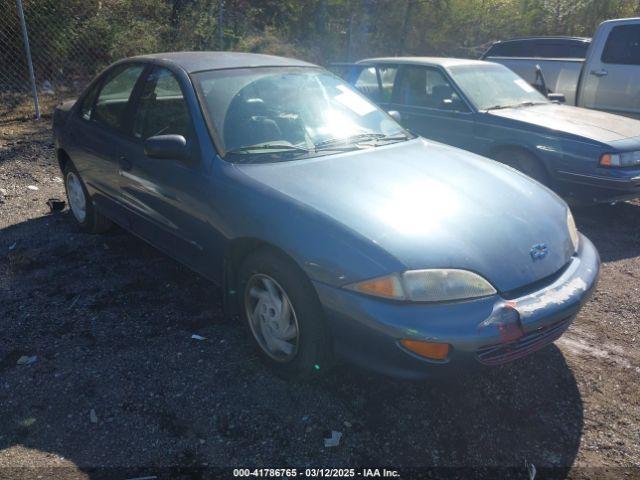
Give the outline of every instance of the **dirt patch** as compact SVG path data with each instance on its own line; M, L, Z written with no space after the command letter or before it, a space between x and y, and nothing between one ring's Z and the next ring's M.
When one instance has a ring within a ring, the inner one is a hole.
M397 382L342 366L330 376L304 385L286 383L271 375L256 358L242 328L222 315L220 289L118 228L102 237L80 233L67 211L51 215L45 201L53 197L65 198L53 148L48 121L5 124L0 129L0 278L0 478L10 468L28 465L54 469L62 477L96 477L95 467L128 467L148 476L166 467L255 466L259 467L385 465L398 468L422 466L511 466L524 475L524 460L541 467L555 467L554 476L591 477L596 467L640 467L640 228L640 203L628 203L577 210L575 214L580 229L597 245L603 260L601 280L594 295L562 340L530 357L476 376L418 383ZM324 449L323 437L333 429L344 433L339 448ZM38 357L32 365L16 365L22 355ZM203 342L190 338L194 333L207 337Z

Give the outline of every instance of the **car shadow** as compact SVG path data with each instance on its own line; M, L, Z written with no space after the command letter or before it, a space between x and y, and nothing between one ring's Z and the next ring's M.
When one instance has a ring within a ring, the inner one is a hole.
M357 423L355 427L376 439L376 443L357 449L358 464L381 464L411 466L470 467L503 467L524 468L525 463L532 463L538 468L552 469L553 476L562 478L577 456L583 425L583 405L575 379L559 349L552 345L526 358L507 365L468 373L455 378L413 382L389 380L347 368L342 375L327 380L328 386L349 408Z
M553 467L554 476L563 477L576 458L583 427L583 403L573 374L559 349L553 345L511 364L450 379L415 382L396 381L345 366L303 385L275 378L256 356L243 327L222 315L218 288L121 229L102 236L79 233L68 213L32 219L0 231L0 394L0 461L29 462L39 457L45 465L67 465L38 473L55 478L122 478L156 475L160 478L207 471L214 466L310 467L385 466L403 469L422 467L513 467L524 472L525 460L539 468ZM323 441L333 430L343 433L338 447L326 448ZM17 365L22 356L37 358L31 365Z
M573 213L579 230L591 240L599 251L602 261L613 261L640 256L640 230L638 226L640 222L640 203L636 201L618 203L614 205L603 204L586 207L574 208Z

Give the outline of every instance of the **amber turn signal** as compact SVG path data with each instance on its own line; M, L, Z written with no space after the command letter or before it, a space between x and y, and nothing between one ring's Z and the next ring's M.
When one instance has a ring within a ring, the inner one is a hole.
M406 349L420 356L433 360L445 360L448 356L450 348L450 345L445 343L438 343L421 341L415 340L403 339L399 341Z
M602 154L600 161L600 165L605 166L612 166L612 155L610 154L604 154L603 156Z

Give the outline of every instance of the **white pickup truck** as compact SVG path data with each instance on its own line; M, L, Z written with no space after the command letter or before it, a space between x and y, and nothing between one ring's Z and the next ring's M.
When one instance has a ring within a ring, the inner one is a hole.
M515 39L495 43L481 58L485 60L503 64L544 92L562 94L568 104L636 117L640 117L640 17L605 21L597 29L592 39L571 37L536 37Z

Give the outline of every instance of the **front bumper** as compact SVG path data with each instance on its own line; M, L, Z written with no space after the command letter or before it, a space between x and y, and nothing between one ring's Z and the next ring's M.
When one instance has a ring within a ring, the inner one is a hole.
M409 304L384 301L320 283L314 283L331 328L337 355L350 362L378 372L400 378L419 379L438 374L454 374L456 368L466 369L485 364L503 363L528 354L552 342L564 332L596 286L600 262L598 252L589 240L581 234L579 251L559 273L546 281L536 282L530 290L520 289L517 298L504 298L500 294L476 300L442 304ZM448 343L453 347L446 361L431 361L413 354L399 345L399 339L409 339ZM501 328L500 317L510 309L514 309L520 314L519 334L514 336L514 330Z
M599 168L595 173L582 173L563 171L557 172L565 195L581 203L596 203L620 201L640 198L640 169L609 169Z

